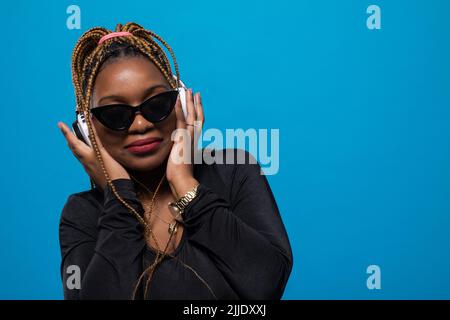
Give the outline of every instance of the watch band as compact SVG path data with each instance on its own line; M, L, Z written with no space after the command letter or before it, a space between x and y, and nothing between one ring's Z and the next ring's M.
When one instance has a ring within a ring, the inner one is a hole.
M197 196L198 185L193 188L193 189L189 191L177 201L175 202L170 202L169 204L169 208L177 207L175 208L179 210L175 210L171 213L174 214L174 218L177 219L184 211L184 210L189 203Z
M181 209L179 210L184 210L184 209L187 205L190 202L194 199L197 194L198 185L197 185L190 191L189 191L176 202L176 205Z

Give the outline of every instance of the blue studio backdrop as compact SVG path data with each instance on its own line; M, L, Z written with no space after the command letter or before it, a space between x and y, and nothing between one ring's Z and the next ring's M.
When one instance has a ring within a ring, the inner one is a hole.
M57 126L58 120L70 125L74 116L74 92L71 81L71 52L78 38L89 28L100 26L113 30L116 24L134 21L162 36L175 51L182 78L189 86L202 93L206 118L205 128L279 129L279 172L268 177L289 236L294 254L294 267L282 299L450 299L450 124L450 0L408 0L188 1L16 1L1 2L2 39L1 44L1 134L2 196L0 232L0 299L62 299L58 226L61 210L69 195L90 188L89 180L82 167L70 152ZM71 4L80 8L80 29L67 28ZM377 28L371 28L371 4L379 9ZM379 287L370 287L371 266L376 266Z

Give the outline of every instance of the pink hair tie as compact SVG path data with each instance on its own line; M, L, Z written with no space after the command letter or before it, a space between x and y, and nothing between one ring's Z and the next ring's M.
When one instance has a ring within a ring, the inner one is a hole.
M129 36L133 35L129 32L123 31L121 32L113 32L103 36L103 37L99 40L98 45L102 44L103 42L111 38L121 36Z

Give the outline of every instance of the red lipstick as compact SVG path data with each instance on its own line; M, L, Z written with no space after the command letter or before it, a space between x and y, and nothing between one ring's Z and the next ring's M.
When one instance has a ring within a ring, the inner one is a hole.
M146 138L148 139L143 139L137 140L130 144L125 147L129 151L134 154L142 154L150 152L156 149L160 144L162 140L161 138Z

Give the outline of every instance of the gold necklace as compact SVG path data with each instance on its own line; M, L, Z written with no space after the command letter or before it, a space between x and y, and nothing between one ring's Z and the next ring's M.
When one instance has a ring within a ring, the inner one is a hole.
M175 234L177 231L177 225L175 220L175 218L173 222L168 222L162 218L159 214L155 213L154 213L156 217L169 226L168 230L169 234L173 232Z
M151 219L151 213L152 215L154 201L156 197L158 191L165 177L165 173L162 177L154 193L149 191L145 186L130 174L129 174L131 178L143 186L151 194L153 194L152 197L151 204L151 208L149 212L149 216ZM150 233L150 235L153 239L155 242L157 249L157 257L158 257L161 251L158 240L157 239L153 232L150 228L146 228L146 231ZM145 210L144 212L144 217L147 212Z
M168 222L160 217L158 214L153 212L154 215L163 222L168 225L168 233L171 234L176 234L176 233L178 229L177 222L174 218L173 222ZM148 208L148 205L143 205L147 208Z
M145 189L149 194L153 194L153 195L150 206L149 221L150 223L151 217L153 213L156 217L169 226L168 229L168 233L172 235L175 235L178 229L178 221L175 219L171 222L170 223L164 220L160 215L155 212L153 212L154 204L154 200L161 184L165 176L165 174L164 173L163 177L159 183L157 188L154 193L149 190L145 185L131 175L129 176L131 177ZM145 203L144 201L141 202L144 202L145 211L147 212L148 207Z

